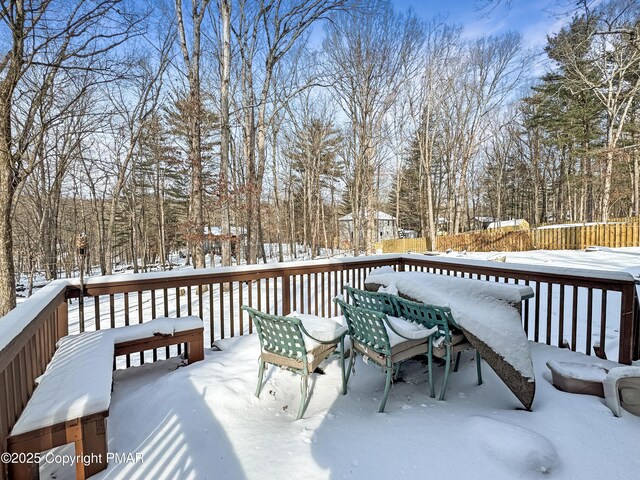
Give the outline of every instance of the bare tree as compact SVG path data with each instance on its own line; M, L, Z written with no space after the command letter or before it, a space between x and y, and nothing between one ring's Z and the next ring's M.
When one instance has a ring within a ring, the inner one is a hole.
M354 237L352 246L356 255L370 247L376 212L374 178L380 156L380 146L383 139L382 130L384 119L395 100L399 87L411 76L410 71L423 40L422 27L415 17L410 15L404 16L396 14L389 2L368 2L367 8L355 13L340 13L327 25L325 42L323 46L328 63L328 77L332 79L332 87L340 100L340 105L349 119L348 133L345 137L349 144L347 181L349 201L353 216Z
M52 93L58 73L68 68L93 68L98 70L97 59L129 38L134 25L130 18L123 15L119 0L60 2L45 0L26 2L22 0L7 0L2 2L2 22L8 30L8 48L0 60L0 162L0 280L0 315L4 315L15 306L15 287L11 214L16 188L33 169L33 163L25 155L34 134L34 119L45 98ZM14 115L16 97L21 95L24 79L37 69L40 73L37 88L30 87L30 91L36 92L30 100L30 106L18 120Z
M210 0L191 0L191 9L188 17L190 21L190 31L185 24L182 0L175 0L179 42L185 67L187 71L187 78L189 86L188 101L189 131L189 160L191 171L190 215L189 236L193 243L195 268L205 268L205 261L203 245L204 225L204 198L202 148L202 106L200 78L202 21ZM191 35L189 41L187 37L189 30Z
M295 44L298 39L314 22L327 16L330 12L348 5L349 0L261 0L250 6L245 0L239 2L239 21L234 30L237 40L242 67L244 149L247 176L248 236L249 241L247 257L249 263L256 263L260 240L260 202L267 158L266 149L269 126L268 110L272 93L272 77L276 66ZM257 93L255 87L254 64L262 42L265 48L262 53L264 69L261 74Z

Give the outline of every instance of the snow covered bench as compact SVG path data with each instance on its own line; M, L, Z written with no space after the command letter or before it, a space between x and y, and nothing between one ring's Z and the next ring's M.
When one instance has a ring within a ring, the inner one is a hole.
M202 360L204 356L203 325L199 317L185 317L177 319L159 318L146 323L64 337L58 343L57 350L43 375L37 381L38 385L23 412L13 428L8 439L8 452L28 455L25 459L34 461L9 464L9 476L15 479L38 478L39 465L31 455L74 442L76 455L86 460L76 463L76 478L84 479L106 468L107 439L105 418L109 415L112 385L113 361L116 356L172 345L187 343L186 355L190 363Z

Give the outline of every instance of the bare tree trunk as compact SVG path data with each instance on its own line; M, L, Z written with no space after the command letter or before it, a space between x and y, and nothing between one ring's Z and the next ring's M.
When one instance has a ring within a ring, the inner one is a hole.
M187 76L189 84L188 102L189 106L189 158L191 170L191 201L190 236L193 243L194 261L194 268L205 268L205 261L203 245L204 233L204 216L202 148L202 108L200 79L201 35L201 25L209 0L192 0L191 18L191 53L187 43L186 32L182 8L182 0L175 0L178 28L179 40L184 62L188 72Z
M231 133L230 127L229 110L231 58L230 28L232 7L231 0L219 0L219 9L222 22L222 57L221 66L222 72L220 97L221 107L220 113L221 131L220 160L220 179L219 192L222 212L221 229L222 238L221 242L222 266L231 266L231 251L230 210L228 177L229 165L229 157Z

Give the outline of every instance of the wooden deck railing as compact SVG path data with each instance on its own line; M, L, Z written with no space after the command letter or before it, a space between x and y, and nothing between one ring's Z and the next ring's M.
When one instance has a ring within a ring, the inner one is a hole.
M27 302L1 319L0 335L0 449L3 453L7 451L7 437L24 409L35 388L35 381L45 370L55 351L57 341L67 334L68 318L67 320L66 281L52 283L37 293ZM6 478L6 465L0 461L0 477Z
M523 326L530 339L562 347L566 338L571 349L590 353L597 342L603 352L607 345L607 326L618 326L618 361L627 364L640 357L640 312L634 279L630 274L619 272L598 272L413 255L383 255L370 257L264 265L90 278L82 290L76 282L57 282L47 287L0 320L0 333L8 335L12 329L6 329L7 321L20 321L20 328L8 339L0 338L0 446L6 452L6 438L34 389L35 379L44 371L54 352L57 339L67 334L144 322L160 316L199 315L205 322L205 341L210 345L216 340L250 333L254 330L250 320L239 307L244 303L270 313L286 314L295 311L326 316L338 315L337 307L331 300L346 282L363 289L366 277L373 268L390 266L399 271L419 271L478 279L531 285L536 296L525 302L522 309ZM162 359L178 352L164 348L134 357L125 357L124 366Z

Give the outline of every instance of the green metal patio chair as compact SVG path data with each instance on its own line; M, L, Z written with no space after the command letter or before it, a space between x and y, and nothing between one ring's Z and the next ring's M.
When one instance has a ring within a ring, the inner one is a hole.
M391 316L398 317L397 305L394 300L394 295L382 292L372 292L358 289L345 284L343 287L354 306L379 311Z
M248 312L256 327L261 347L261 352L259 360L258 383L255 394L259 398L262 389L264 376L265 364L271 364L301 375L301 397L297 419L302 418L308 404L308 377L319 365L325 359L336 350L337 345L340 344L340 360L342 379L343 394L346 394L346 381L344 365L344 339L348 330L343 327L342 331L338 331L338 336L329 340L316 338L309 333L300 319L293 317L287 317L267 314L243 304L242 309ZM307 343L311 343L312 347L308 348ZM305 342L305 336L311 341Z
M340 306L349 327L349 333L352 345L349 364L346 374L345 392L354 363L356 354L360 354L380 366L386 374L386 380L383 397L379 412L384 412L392 380L394 370L399 368L401 362L418 355L422 355L428 352L430 342L428 337L436 331L422 329L418 332L414 331L415 335L409 336L398 328L393 326L384 312L363 308L348 304L339 298L334 298L334 302ZM397 336L393 343L390 339L390 331ZM400 337L401 341L395 341Z
M419 322L427 328L438 327L438 333L431 337L429 344L428 360L429 366L429 381L431 398L435 397L432 375L432 358L436 356L445 360L445 372L439 399L443 400L445 396L448 382L452 357L456 354L456 363L453 372L457 371L460 353L465 350L473 348L464 335L455 321L448 307L441 307L412 301L399 297L394 297L400 317ZM476 350L476 364L478 385L482 385L481 360L479 354Z

